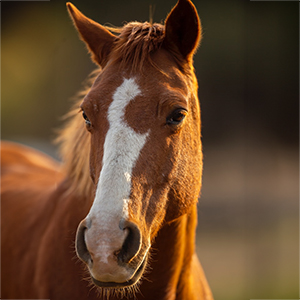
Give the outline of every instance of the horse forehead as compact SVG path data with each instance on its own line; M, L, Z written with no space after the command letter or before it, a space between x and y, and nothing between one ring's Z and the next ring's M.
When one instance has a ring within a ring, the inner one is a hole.
M107 118L110 125L110 128L113 127L115 128L115 134L119 135L118 131L120 132L126 133L132 137L134 128L130 126L130 122L126 113L127 107L134 102L139 98L143 98L143 92L140 86L135 78L124 78L122 84L117 87L114 92L112 96L112 101L109 106L107 114ZM124 127L130 129L124 131ZM133 117L135 118L138 116L134 115ZM148 128L145 130L148 131ZM138 131L135 132L138 133Z
M113 100L110 106L109 111L109 112L113 113L115 111L119 113L122 113L130 101L136 98L141 92L140 88L135 79L131 78L127 79L125 78L122 84L116 88L116 89L113 94ZM114 114L110 115L109 113L108 118L114 120L115 116Z
M129 78L123 78L123 82L116 87L115 87L111 97L113 99L109 104L107 115L107 119L110 125L115 124L120 124L128 126L136 132L142 134L148 132L153 126L153 118L160 112L162 108L170 110L174 106L178 105L181 103L186 103L188 94L188 89L184 83L178 79L163 78L163 75L160 79L151 77L136 76ZM121 126L116 127L116 132Z

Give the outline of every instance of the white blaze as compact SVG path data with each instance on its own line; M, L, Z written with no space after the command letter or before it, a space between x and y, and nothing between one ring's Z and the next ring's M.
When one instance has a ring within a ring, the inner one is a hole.
M108 110L109 129L105 138L103 160L102 169L99 178L95 198L88 216L92 218L102 229L99 228L100 231L110 228L109 232L113 232L120 223L116 223L123 218L128 218L128 205L131 187L131 182L132 170L147 139L148 133L140 134L136 132L125 123L125 110L130 101L134 100L141 92L134 79L124 79L122 85L117 88L113 96L113 100Z

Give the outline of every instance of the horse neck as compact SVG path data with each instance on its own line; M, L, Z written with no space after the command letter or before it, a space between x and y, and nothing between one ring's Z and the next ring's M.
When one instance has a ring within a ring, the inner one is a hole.
M182 298L185 299L187 291L191 274L192 261L195 250L195 240L197 221L197 209L196 204L189 215L185 215L169 224L166 225L160 230L153 246L153 251L150 263L150 274L145 276L144 283L147 289L149 284L149 293L143 292L143 287L141 287L142 293L145 295L151 295L150 299L181 299L179 294L182 293Z

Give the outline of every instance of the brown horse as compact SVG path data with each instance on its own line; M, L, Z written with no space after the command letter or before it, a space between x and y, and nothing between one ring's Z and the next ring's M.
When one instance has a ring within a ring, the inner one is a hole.
M64 163L60 165L44 155L25 147L10 143L2 143L2 298L11 299L101 299L109 296L113 299L120 297L142 299L213 299L195 251L195 232L197 220L197 201L201 186L202 162L200 112L197 94L197 83L192 64L193 55L199 43L201 32L200 22L194 5L188 0L179 0L165 21L165 25L132 22L119 29L107 28L87 18L71 4L67 4L68 10L81 37L87 45L93 59L100 67L89 90L71 114L70 121L59 137ZM79 261L75 260L74 243Z

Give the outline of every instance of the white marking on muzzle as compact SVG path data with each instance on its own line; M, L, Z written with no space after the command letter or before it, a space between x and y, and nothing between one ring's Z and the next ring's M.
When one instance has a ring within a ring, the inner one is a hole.
M148 134L140 134L136 132L125 123L125 109L129 102L135 99L141 92L134 79L124 79L122 85L117 88L113 96L113 100L108 110L109 129L105 139L102 169L100 174L94 201L90 211L87 217L92 220L92 227L97 226L97 228L91 231L95 234L96 230L102 240L94 244L98 250L102 252L101 256L109 256L112 247L121 247L124 240L124 234L119 227L119 223L122 218L128 219L129 215L128 209L131 186L132 171L143 147L144 147ZM103 244L110 243L112 244L108 247ZM102 261L107 261L105 257L101 257ZM98 239L95 235L94 239Z

